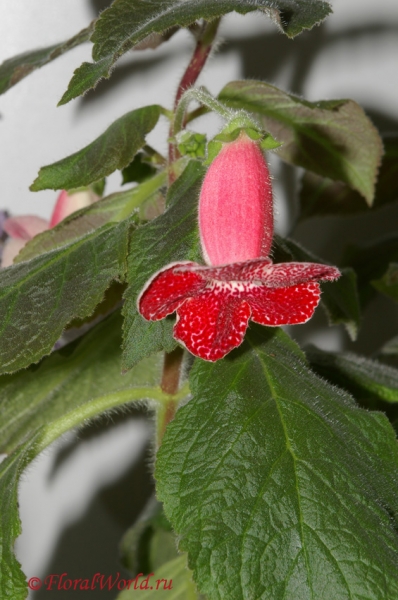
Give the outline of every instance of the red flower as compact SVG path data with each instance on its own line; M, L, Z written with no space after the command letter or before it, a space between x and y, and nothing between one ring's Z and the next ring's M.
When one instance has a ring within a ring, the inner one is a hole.
M268 257L273 235L272 192L267 166L259 146L243 134L233 142L226 144L211 165L203 183L199 204L199 225L203 254L209 266L205 267L193 262L174 263L165 267L149 280L138 298L138 310L146 320L160 320L176 311L177 319L173 332L175 339L179 341L193 354L205 360L216 361L242 343L250 319L263 325L272 326L304 323L312 316L320 298L319 281L333 281L341 275L335 267L314 263L283 263L274 265Z

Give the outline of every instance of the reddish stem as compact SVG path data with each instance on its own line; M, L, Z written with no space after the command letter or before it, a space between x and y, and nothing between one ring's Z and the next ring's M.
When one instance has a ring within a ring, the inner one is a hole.
M185 91L193 86L196 82L206 62L211 51L213 42L218 28L219 18L213 21L204 23L198 38L196 46L191 59L181 80L177 90L174 105L174 109L177 107L180 100ZM169 164L171 165L180 155L176 144L169 142ZM170 169L170 177L169 184L173 182L174 177ZM173 135L173 124L171 124L170 131L170 139Z

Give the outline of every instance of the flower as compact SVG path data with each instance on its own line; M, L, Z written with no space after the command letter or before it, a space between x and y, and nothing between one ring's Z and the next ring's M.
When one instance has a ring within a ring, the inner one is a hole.
M263 325L272 326L304 323L312 316L320 298L319 281L333 281L341 275L337 268L322 264L297 262L274 264L268 256L272 243L273 227L272 191L268 168L258 145L243 133L235 141L226 143L209 168L202 186L199 202L199 226L202 249L207 266L191 262L172 263L155 273L142 290L137 300L139 312L145 319L155 321L177 312L177 319L173 332L174 338L181 343L193 354L205 360L216 361L241 344L250 320Z
M29 215L25 215L6 219L3 225L3 229L9 236L4 245L1 261L1 267L4 268L12 265L15 258L30 239L46 230L54 227L61 221L74 212L98 200L98 196L89 190L82 191L70 194L64 190L58 196L53 212L49 221L37 216Z

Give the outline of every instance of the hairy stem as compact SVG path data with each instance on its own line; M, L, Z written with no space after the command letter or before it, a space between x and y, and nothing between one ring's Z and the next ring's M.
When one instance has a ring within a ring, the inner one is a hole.
M178 404L175 397L178 393L181 373L181 368L183 357L183 349L178 347L170 353L165 352L161 385L162 392L170 396L169 400L158 408L158 412L157 419L158 423L157 430L157 442L159 446L162 439L167 425L174 417Z
M217 31L220 19L216 19L212 21L204 23L201 29L197 34L197 43L191 59L179 84L176 95L174 105L175 109L178 105L180 100L185 91L193 86L196 82L204 66L211 51L212 47ZM169 142L169 164L173 163L179 157L179 153L175 143ZM172 121L170 128L170 138L172 138L174 129ZM169 183L173 183L173 176L171 170Z

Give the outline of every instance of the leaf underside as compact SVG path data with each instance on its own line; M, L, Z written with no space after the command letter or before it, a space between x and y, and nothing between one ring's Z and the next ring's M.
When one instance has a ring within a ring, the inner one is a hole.
M232 108L245 109L259 116L262 124L282 146L277 151L279 156L286 161L325 177L343 182L363 196L370 206L374 197L376 179L383 149L381 139L377 131L360 106L352 100L335 100L312 103L286 93L267 83L247 80L231 82L224 87L219 96L220 100Z

